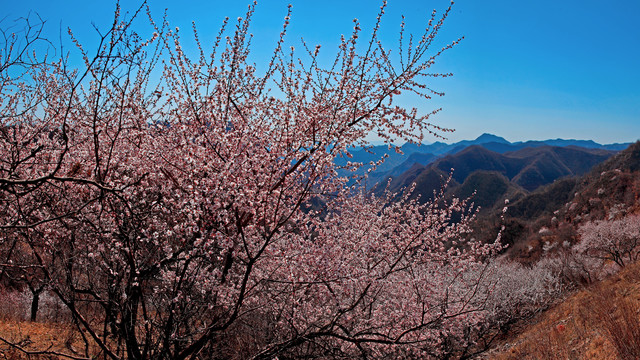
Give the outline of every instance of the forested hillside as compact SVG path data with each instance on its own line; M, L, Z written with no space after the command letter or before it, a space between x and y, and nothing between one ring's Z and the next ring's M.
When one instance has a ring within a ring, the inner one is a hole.
M563 178L534 192L511 200L504 219L507 229L502 239L513 246L508 251L511 255L532 261L537 260L541 255L544 244L549 241L554 244L566 241L576 242L575 229L583 223L594 220L611 220L640 211L640 143L634 143L624 150L600 164L596 165L591 171L579 177ZM481 217L476 225L481 229L498 228L502 214L498 209L491 214Z

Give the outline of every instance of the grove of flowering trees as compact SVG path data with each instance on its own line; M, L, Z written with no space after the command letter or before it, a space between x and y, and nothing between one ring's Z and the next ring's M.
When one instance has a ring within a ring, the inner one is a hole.
M596 259L602 263L606 261L614 263L619 267L623 267L636 261L640 258L640 215L629 215L618 220L606 220L594 221L583 224L579 229L579 233L581 237L581 242L576 246L575 250L580 253L592 258Z
M62 356L78 358L135 359L339 357L442 357L470 350L492 294L485 261L501 247L500 243L480 244L468 236L473 217L466 200L446 199L442 193L426 204L393 194L375 198L337 175L336 157L348 157L350 147L367 145L366 136L372 132L387 140L421 141L424 134L447 132L429 122L429 116L394 104L395 95L412 92L424 100L438 94L425 81L438 75L429 70L440 54L459 42L434 50L432 44L451 8L431 15L424 33L410 38L400 29L400 54L386 49L376 36L387 3L382 6L375 26L366 40L356 20L352 34L343 38L334 60L324 67L317 59L321 46L303 46L302 56L283 45L291 8L273 52L260 73L249 60L251 35L248 31L255 2L243 18L225 21L214 43L201 43L194 28L198 51L191 55L182 50L179 31L164 21L154 22L145 6L127 17L116 11L112 28L100 36L98 49L86 48L69 32L84 65L72 68L67 57L51 58L37 52L42 48L38 24L19 35L5 33L0 66L0 284L33 288L34 301L42 291L53 294L66 310L86 344L84 350ZM133 26L148 17L148 36Z

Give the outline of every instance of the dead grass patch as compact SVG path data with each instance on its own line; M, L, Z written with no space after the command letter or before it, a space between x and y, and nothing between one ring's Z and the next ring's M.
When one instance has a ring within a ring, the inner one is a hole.
M619 273L601 282L577 292L561 303L541 315L537 322L524 329L521 333L509 341L512 344L502 351L491 354L487 358L499 360L532 359L574 359L623 360L640 359L640 262L628 266Z

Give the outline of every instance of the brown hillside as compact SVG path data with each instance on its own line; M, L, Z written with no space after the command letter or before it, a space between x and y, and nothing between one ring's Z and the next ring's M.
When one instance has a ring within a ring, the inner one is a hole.
M506 341L494 351L485 355L485 359L505 360L528 359L570 359L627 360L640 358L640 264L636 263L601 283L597 283L570 296L564 301L542 314L517 334Z

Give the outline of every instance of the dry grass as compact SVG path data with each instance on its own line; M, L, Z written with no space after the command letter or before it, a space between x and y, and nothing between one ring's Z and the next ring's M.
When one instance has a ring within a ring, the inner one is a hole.
M42 351L51 352L50 354L28 355L10 346L5 341L0 341L0 359L58 359L65 357L56 355L52 353L68 354L68 355L81 358L84 351L84 344L78 332L73 329L69 324L42 322L32 322L21 320L10 319L6 318L0 319L0 337L3 339L19 346L23 349L32 352L40 352Z
M47 359L86 358L88 354L97 354L96 349L83 340L83 335L73 323L68 312L59 302L56 298L46 293L41 294L38 321L33 322L29 321L29 311L31 303L31 293L0 288L0 359Z
M490 354L488 358L499 360L532 359L588 359L609 360L620 359L625 360L640 359L640 262L627 267L618 274L608 279L576 293L542 315L535 324L530 326L504 346L502 351Z

